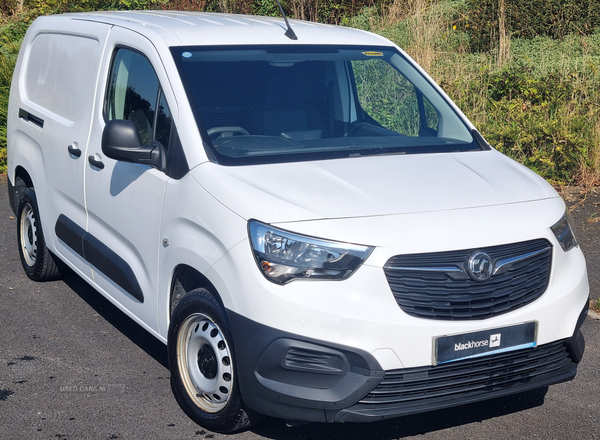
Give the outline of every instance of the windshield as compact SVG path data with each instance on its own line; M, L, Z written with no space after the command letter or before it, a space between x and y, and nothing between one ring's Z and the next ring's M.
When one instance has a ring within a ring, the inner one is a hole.
M468 151L481 149L464 122L432 85L395 49L387 47L323 46L237 46L233 47L175 47L172 52L210 157L217 162L227 165L240 165L376 155Z

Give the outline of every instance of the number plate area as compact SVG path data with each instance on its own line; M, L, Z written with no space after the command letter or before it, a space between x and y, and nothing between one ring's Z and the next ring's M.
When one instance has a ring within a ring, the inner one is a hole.
M537 342L537 333L538 321L534 321L516 325L461 334L443 336L433 338L433 365L493 354L526 348L535 347Z

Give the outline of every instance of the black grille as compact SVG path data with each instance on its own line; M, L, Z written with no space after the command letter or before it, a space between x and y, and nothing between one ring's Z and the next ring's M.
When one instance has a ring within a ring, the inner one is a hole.
M423 318L445 320L461 320L484 319L503 314L524 306L539 298L547 288L551 266L552 246L545 238L525 242L485 248L424 254L403 255L393 257L386 263L384 271L397 303L406 314ZM536 255L513 264L508 271L491 277L485 282L474 281L466 275L466 267L468 259L476 251L484 251L495 261L540 252ZM439 268L455 268L464 279L455 279Z
M383 380L374 390L349 410L352 411L392 411L398 414L407 414L443 406L455 400L463 402L474 401L500 394L506 394L507 391L518 392L522 389L532 389L570 379L575 374L576 364L569 356L565 341L559 341L543 346L460 361L440 365L387 371Z

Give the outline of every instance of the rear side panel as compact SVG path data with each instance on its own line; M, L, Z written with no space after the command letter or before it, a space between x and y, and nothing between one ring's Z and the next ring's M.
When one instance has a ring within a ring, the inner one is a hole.
M41 219L47 244L52 251L73 263L80 274L88 278L92 275L80 257L54 236L53 230L59 216L65 215L83 229L87 228L87 219L83 186L87 150L99 68L106 38L111 27L106 25L69 20L62 17L39 18L29 30L23 44L17 68L14 73L9 110L8 137L9 163L9 175L14 182L16 172L20 168L28 174L37 193Z

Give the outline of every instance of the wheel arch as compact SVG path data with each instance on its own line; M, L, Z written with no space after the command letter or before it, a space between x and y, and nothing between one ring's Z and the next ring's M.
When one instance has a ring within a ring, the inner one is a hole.
M214 285L206 276L196 269L186 264L180 264L174 269L171 284L169 299L169 317L171 317L175 308L181 299L186 296L189 292L199 288L203 288L209 291L219 304L226 317L228 315L222 299Z
M11 183L11 179L9 179L8 189L9 193L9 201L12 211L16 215L17 208L19 201L26 190L34 187L33 181L31 177L24 167L18 165L14 171L14 177Z

